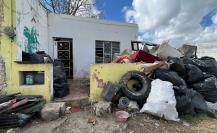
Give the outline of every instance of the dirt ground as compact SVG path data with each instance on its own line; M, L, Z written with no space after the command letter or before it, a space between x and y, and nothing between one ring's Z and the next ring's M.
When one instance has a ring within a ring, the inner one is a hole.
M189 125L172 122L170 122L156 118L147 114L135 114L130 117L127 123L119 123L115 121L114 113L106 115L101 118L95 117L91 110L88 108L84 109L78 111L80 112L69 114L57 120L49 122L45 122L38 119L34 120L25 127L23 128L14 130L13 132L18 133L217 133L217 120L215 119L209 118L204 115L201 115L194 118L186 116L186 120L188 121ZM88 119L92 119L95 124L91 123L88 123Z

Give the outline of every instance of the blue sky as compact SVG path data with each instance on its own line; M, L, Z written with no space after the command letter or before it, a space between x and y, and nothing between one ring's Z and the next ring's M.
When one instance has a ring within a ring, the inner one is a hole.
M208 27L213 24L213 23L211 18L216 14L217 10L217 8L216 8L212 10L208 13L208 14L203 17L201 22L200 23L200 24L203 28Z
M126 6L131 7L132 5L132 0L96 0L97 7L98 9L102 9L104 13L105 19L111 20L124 22L125 21L124 14L122 11L123 7Z
M116 21L125 22L125 13L123 12L123 8L126 7L132 7L132 0L96 0L97 8L102 10L104 13L105 19L110 20ZM201 19L200 25L204 28L209 26L213 24L212 20L211 19L213 15L217 12L217 8L210 11L210 12Z
M110 20L124 22L133 22L138 24L139 30L139 35L142 40L147 41L152 41L155 43L161 42L165 40L170 40L174 45L178 44L178 45L186 43L194 43L213 42L217 42L217 0L170 0L96 0L96 5L99 10L103 10L105 19ZM123 12L123 7L129 7L127 11ZM135 3L132 5L133 1Z

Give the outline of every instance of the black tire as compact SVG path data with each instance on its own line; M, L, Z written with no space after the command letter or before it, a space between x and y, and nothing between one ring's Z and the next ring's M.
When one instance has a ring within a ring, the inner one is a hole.
M130 71L124 75L120 81L120 87L121 91L125 96L131 100L145 100L148 96L150 92L150 80L146 77L144 73L137 71ZM140 89L136 91L133 91L129 89L127 85L128 81L133 80L131 79L136 80L141 84L141 85Z
M118 107L121 109L125 109L129 106L130 102L130 100L126 97L121 97L119 100Z

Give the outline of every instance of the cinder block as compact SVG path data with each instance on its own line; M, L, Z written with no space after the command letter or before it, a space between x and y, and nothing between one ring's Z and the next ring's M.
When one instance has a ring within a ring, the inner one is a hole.
M60 102L56 103L49 103L45 104L45 105L42 110L41 113L42 120L43 119L47 121L50 121L58 119L58 118L64 114L65 110L65 102Z

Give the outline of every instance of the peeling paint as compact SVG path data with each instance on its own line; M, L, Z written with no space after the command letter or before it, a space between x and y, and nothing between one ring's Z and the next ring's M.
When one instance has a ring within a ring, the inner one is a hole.
M97 75L96 73L93 73L92 77L94 81L95 79L98 84L97 87L99 88L103 88L102 89L106 86L106 83L102 80L104 79L100 79Z
M25 52L32 53L38 49L39 42L38 41L38 37L39 35L36 29L33 27L30 29L29 28L25 26L24 29L23 34L26 38L27 40L27 44L25 44Z

